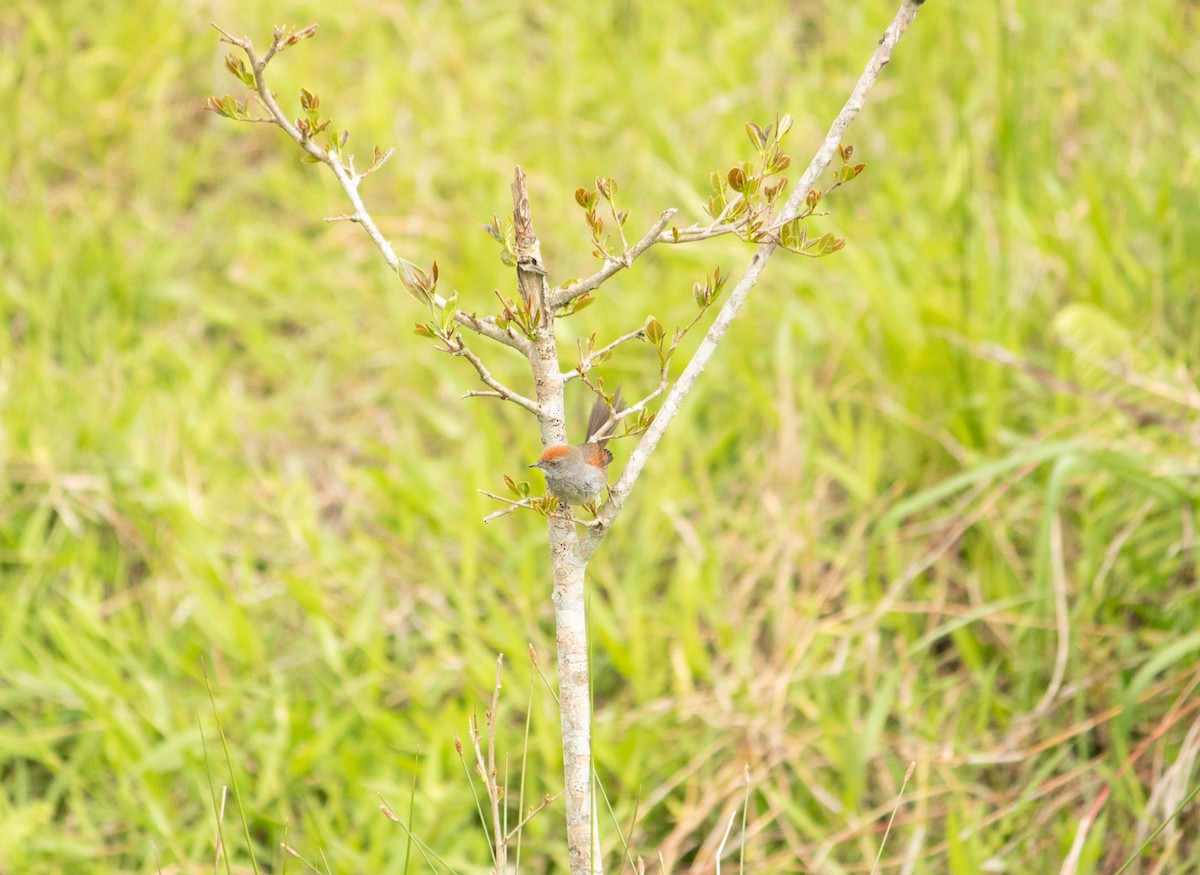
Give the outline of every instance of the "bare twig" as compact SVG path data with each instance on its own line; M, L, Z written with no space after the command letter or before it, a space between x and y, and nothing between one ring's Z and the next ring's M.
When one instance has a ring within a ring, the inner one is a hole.
M562 373L561 377L564 383L577 378L591 370L594 364L598 364L602 361L614 350L619 346L631 340L644 339L646 330L645 326L621 336L597 350L584 354L580 351L580 363L570 371Z
M352 163L343 165L339 151L320 147L312 137L299 129L282 110L266 82L264 72L268 62L282 48L293 41L280 28L276 29L272 45L261 59L249 38L236 38L214 23L213 27L222 35L222 40L243 49L250 63L256 97L267 112L270 120L288 135L309 156L330 168L353 207L353 213L334 220L355 222L364 228L390 268L408 282L414 281L417 265L397 255L393 247L376 225L358 191L361 181L386 161L383 157L364 173L354 172ZM457 323L481 335L527 354L529 343L513 336L499 327L493 319L484 319L456 310L454 318ZM440 310L446 310L448 301L435 291L430 297L432 305ZM317 26L313 25L292 35L299 38L310 36ZM382 154L390 158L391 149Z
M527 824L539 813L544 809L562 796L562 793L552 795L545 795L539 805L530 810L505 837L506 842L511 841L513 837L517 836L526 824Z
M658 242L663 231L677 210L668 208L639 242L627 250L622 259L608 259L600 270L591 276L551 292L548 298L548 306L555 310L564 306L580 296L597 288L621 270L630 267L634 261L653 245Z
M537 416L541 416L541 409L536 402L521 395L505 386L493 377L482 361L466 344L461 335L456 335L451 338L443 338L448 344L448 350L450 354L464 358L475 368L481 380L493 390L496 395L490 397L497 397L517 404Z
M510 506L492 513L482 520L485 524L499 518L510 514L522 509L532 509L532 503L534 499L530 498L521 499L520 501L514 501L499 495L483 490L476 490L478 494L483 495L488 498L505 503Z

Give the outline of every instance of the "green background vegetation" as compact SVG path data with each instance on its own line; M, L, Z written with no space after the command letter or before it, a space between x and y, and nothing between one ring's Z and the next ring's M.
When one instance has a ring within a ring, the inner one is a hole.
M227 782L201 666L208 666L260 865L278 872L283 839L326 872L404 872L405 834L377 811L382 796L459 872L486 872L491 863L452 738L489 699L497 652L507 654L500 740L514 802L524 755L528 801L560 785L555 706L524 655L530 642L554 671L544 525L529 514L482 525L504 472L520 477L539 449L535 424L514 407L461 398L475 374L411 333L419 311L356 226L321 221L346 209L338 189L273 128L237 125L200 111L208 94L238 93L208 20L267 45L272 24L320 22L317 38L279 57L271 81L293 114L304 85L365 159L373 144L396 146L397 158L363 188L372 210L403 256L441 266L442 288L483 312L514 282L479 225L508 210L513 165L529 173L535 219L554 282L594 270L574 189L601 174L617 178L635 236L669 205L697 221L711 171L752 157L742 126L791 112L793 165L805 164L894 11L894 2L635 3L178 3L15 0L0 11L0 665L0 873L211 872L214 820L209 786ZM1197 5L1183 0L959 3L930 0L848 138L868 172L832 197L815 228L848 237L847 249L819 262L778 254L591 568L599 772L635 854L709 872L721 834L752 781L746 855L750 872L868 872L910 760L917 763L884 853L884 872L1056 872L1091 811L1077 872L1111 872L1199 781L1197 357L1200 346L1200 60ZM592 330L610 338L654 315L671 327L692 316L691 284L716 264L738 273L750 250L725 241L653 252L562 328L563 348ZM1142 853L1141 872L1200 872L1200 821L1193 806ZM560 802L526 829L522 863L531 871L564 871ZM603 376L632 394L653 384L653 351L642 345L608 363ZM236 871L247 871L248 851L232 803L224 821ZM497 376L525 388L523 364L504 350L486 350ZM582 420L588 400L575 389L567 399Z

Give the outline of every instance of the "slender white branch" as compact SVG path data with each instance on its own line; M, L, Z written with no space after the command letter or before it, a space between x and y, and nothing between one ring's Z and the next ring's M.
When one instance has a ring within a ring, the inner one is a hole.
M215 25L224 41L241 48L248 58L253 76L255 93L273 122L313 159L328 166L335 176L354 210L350 215L336 217L334 221L352 221L362 226L383 257L390 269L406 278L413 278L417 265L399 256L373 220L358 190L361 180L383 164L382 160L362 174L355 172L352 165L343 164L338 150L321 148L310 135L299 129L282 110L266 82L264 72L269 61L283 45L281 29L277 29L271 47L260 59L249 38L237 38ZM528 356L529 342L504 330L491 318L482 318L456 310L454 317L458 324L492 340L511 347ZM446 310L447 300L435 291L429 298L437 309Z
M629 249L621 259L608 259L600 270L591 276L573 283L567 287L551 291L548 305L552 310L563 306L582 295L597 288L621 270L630 267L634 261L653 245L660 241L660 235L678 210L668 208L640 241Z
M645 326L621 336L604 346L581 357L580 364L570 371L564 372L561 376L564 383L577 378L586 373L607 354L622 344L635 339L643 339L645 335Z
M482 361L466 344L462 337L457 335L450 340L448 350L453 355L465 358L476 370L481 380L495 392L495 396L517 404L540 418L542 412L538 403L519 394L501 383L493 377Z
M747 223L739 222L731 223L714 224L705 226L696 225L670 232L663 231L656 242L667 244L678 244L695 242L727 235L735 232Z
M513 501L509 499L484 490L476 490L477 493L494 500L502 502L508 505L508 506L490 514L482 519L485 524L499 518L510 514L522 509L532 509L532 498L526 498L519 501Z
M591 528L585 533L579 548L579 559L585 563L592 556L619 513L645 466L686 397L711 359L777 246L773 241L760 245L688 364L634 451L599 515L601 525ZM832 124L825 138L780 213L780 221L785 222L799 215L804 208L807 195L835 157L844 134L861 110L867 95L890 60L898 42L915 18L923 0L905 0L884 34L844 106Z
M534 808L530 809L529 813L519 821L517 825L511 829L505 837L505 841L509 842L539 813L549 805L562 796L562 793L552 795L545 795L539 805Z

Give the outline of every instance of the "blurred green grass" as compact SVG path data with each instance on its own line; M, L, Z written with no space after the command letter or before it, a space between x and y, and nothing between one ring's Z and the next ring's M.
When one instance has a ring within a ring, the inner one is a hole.
M1088 809L1112 788L1085 840L1077 872L1112 871L1196 783L1197 449L1200 247L1197 9L1189 2L1012 3L928 3L849 137L869 172L830 200L823 226L849 238L847 250L817 262L777 257L592 567L598 769L623 824L639 809L634 851L673 860L674 871L708 871L748 763L753 782L747 860L755 871L868 872L909 760L919 761L884 855L883 872L1057 872ZM215 828L201 738L216 739L201 666L208 665L260 861L278 872L280 840L339 871L403 872L405 834L377 812L381 795L401 814L415 780L414 830L460 872L488 871L486 844L450 741L489 694L496 652L508 655L502 738L514 793L526 703L533 685L528 798L557 788L557 714L523 655L531 641L551 671L553 643L543 528L530 517L479 523L494 508L478 495L537 456L537 430L515 410L461 398L474 376L410 334L417 312L356 227L321 221L344 210L339 191L268 128L239 127L201 112L206 95L233 92L209 19L265 44L282 11L266 5L17 1L0 10L0 160L5 188L0 240L0 871L26 873L208 870ZM601 174L618 178L635 233L670 205L698 219L709 172L750 156L742 125L793 113L792 159L807 160L893 11L892 3L638 4L585 4L294 4L285 16L321 30L270 70L284 102L308 86L365 158L374 143L397 146L397 159L365 185L368 203L402 255L440 264L444 286L481 311L511 280L478 224L505 212L513 164L529 173L535 218L555 280L590 272L586 234L571 192ZM652 253L563 330L612 336L652 313L669 325L691 317L690 284L716 263L737 270L748 251L725 242ZM1145 871L1200 871L1195 809L1147 849ZM524 861L536 871L563 871L558 809L527 828ZM1069 634L1057 697L1044 705L1059 651L1054 589L1065 591ZM604 374L634 391L652 380L637 349ZM521 362L493 353L496 376L521 387ZM239 867L249 858L229 815L224 830Z

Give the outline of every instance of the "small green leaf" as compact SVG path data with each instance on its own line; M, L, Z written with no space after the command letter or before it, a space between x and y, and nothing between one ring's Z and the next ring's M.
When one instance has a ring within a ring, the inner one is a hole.
M764 148L766 137L765 133L761 127L752 121L746 124L745 129L748 137L756 149L760 151Z
M661 323L654 317L648 317L644 328L647 339L653 344L660 347L665 336L665 332Z
M804 250L805 254L815 258L824 257L843 248L846 240L838 238L833 233L826 233L809 244Z
M793 124L793 119L790 114L786 114L778 120L777 127L776 141L781 140L790 130Z
M426 324L416 322L414 325L414 334L432 339L435 335Z

